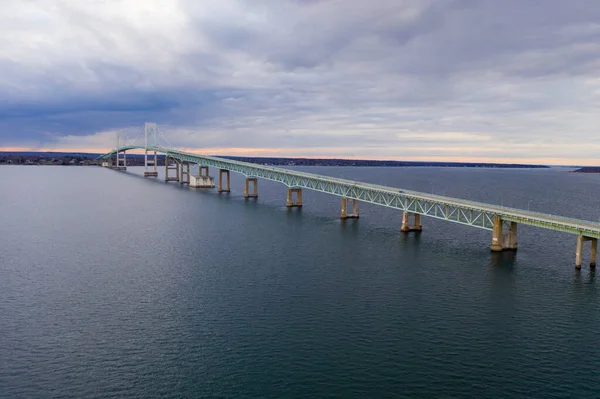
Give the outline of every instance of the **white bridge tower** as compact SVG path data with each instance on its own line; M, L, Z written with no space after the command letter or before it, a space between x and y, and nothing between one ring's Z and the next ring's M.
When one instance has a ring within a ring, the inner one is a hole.
M144 126L145 146L145 154L144 161L145 168L144 177L158 177L157 166L157 153L156 149L150 149L151 153L153 150L153 156L149 160L148 154L149 150L148 146L156 148L158 145L157 138L158 128L156 123L146 122ZM152 166L152 170L149 170L148 166Z

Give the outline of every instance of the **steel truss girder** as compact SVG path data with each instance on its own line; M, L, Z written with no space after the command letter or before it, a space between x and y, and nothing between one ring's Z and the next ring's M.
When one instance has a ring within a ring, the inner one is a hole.
M400 210L416 213L430 217L488 230L492 230L494 216L499 216L505 222L515 222L553 230L571 233L593 238L600 238L600 223L529 211L437 195L429 194L337 178L284 169L221 158L205 156L156 146L147 146L148 150L154 150L180 160L232 171L248 176L280 182L291 188L303 188ZM119 147L118 152L147 148L142 146ZM100 157L102 159L113 156L117 149Z

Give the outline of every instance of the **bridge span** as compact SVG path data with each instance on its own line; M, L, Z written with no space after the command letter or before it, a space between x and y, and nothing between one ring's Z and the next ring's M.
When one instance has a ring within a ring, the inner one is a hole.
M215 188L214 178L209 175L209 167L216 168L218 172L218 192L230 192L230 172L240 173L246 177L244 194L246 198L258 197L258 178L280 182L287 186L286 207L302 207L302 189L309 189L341 197L341 218L359 218L358 203L360 201L403 211L401 230L405 232L422 230L421 215L491 231L491 251L517 250L517 226L523 224L577 235L575 267L581 268L584 242L591 241L590 267L596 267L597 242L600 237L600 223L449 197L309 173L215 157L196 154L156 145L130 145L120 147L100 157L107 162L103 165L118 170L126 170L126 151L145 150L145 177L157 177L157 153L165 153L165 180L178 182L195 187ZM198 175L190 174L190 164L196 164L200 167ZM352 207L347 206L350 200Z

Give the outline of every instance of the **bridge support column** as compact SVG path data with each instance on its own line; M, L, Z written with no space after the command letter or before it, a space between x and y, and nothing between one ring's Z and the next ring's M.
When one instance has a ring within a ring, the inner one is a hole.
M503 250L503 224L502 219L498 216L494 216L494 223L492 233L492 241L490 249L495 252L499 252Z
M401 231L403 232L418 231L422 231L421 219L421 215L419 214L405 211L403 214L402 221ZM413 218L414 222L411 226L410 221L411 216Z
M214 178L209 176L209 170L208 166L199 166L198 175L196 176L190 176L190 187L197 188L215 188Z
M256 177L245 178L245 181L244 198L257 198L258 196L257 189L258 191L258 181ZM249 187L250 183L253 183L253 190L251 193Z
M590 268L596 268L597 246L597 239L583 236L579 235L577 238L576 256L575 267L580 270L582 263L582 258L583 246L585 241L591 241Z
M287 194L286 207L302 207L302 189L300 188L288 188ZM296 199L294 202L293 197L294 192L296 195Z
M517 240L517 226L518 226L516 222L510 222L509 232L504 233L503 242L503 249L506 250L517 250L518 245Z
M230 192L230 171L225 169L220 169L219 172L219 177L218 192ZM223 175L226 175L226 187L223 186Z
M598 241L595 237L594 239L591 239L591 247L590 264L590 268L595 268L596 266L597 249L598 245Z
M169 156L165 156L165 180L166 182L173 181L179 181L179 164L177 160L173 158L174 164L173 166L171 166L170 163L171 158ZM170 177L170 172L171 170L175 171L175 177Z
M494 218L494 223L492 233L492 241L490 249L495 252L499 252L505 250L509 250L516 251L518 247L517 238L517 226L518 226L516 222L510 222L509 230L505 233L503 232L504 222L501 217L496 215Z
M353 203L352 208L352 213L348 213L347 206L348 198L342 198L341 202L341 206L340 219L357 218L359 218L358 205L358 200L356 199L352 199Z
M115 156L116 156L115 170L122 171L126 170L126 153L127 152L123 151L123 157L121 157L119 156L119 152L116 152Z
M180 174L180 184L188 184L189 186L190 180L190 163L186 161L182 161L181 163Z
M156 177L158 176L157 167L157 153L158 152L154 151L153 161L152 159L149 160L148 154L148 150L146 147L145 154L145 168L144 177ZM151 171L148 170L148 166L149 166L152 165L153 167Z
M581 268L582 260L582 254L584 238L581 234L577 237L576 256L575 266L578 270L579 269Z

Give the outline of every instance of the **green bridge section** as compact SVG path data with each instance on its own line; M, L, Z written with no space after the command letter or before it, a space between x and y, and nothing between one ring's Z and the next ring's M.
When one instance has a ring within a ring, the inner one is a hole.
M255 164L215 157L205 156L172 149L154 146L147 146L148 151L156 151L183 162L195 163L201 166L206 166L233 171L248 176L280 182L291 188L304 188L345 198L352 199L439 219L493 231L495 217L499 217L504 222L514 222L578 235L589 238L600 238L600 224L589 221L500 206L478 202L436 195L355 181ZM146 150L145 146L123 146L99 158L108 159L121 152L138 149Z

